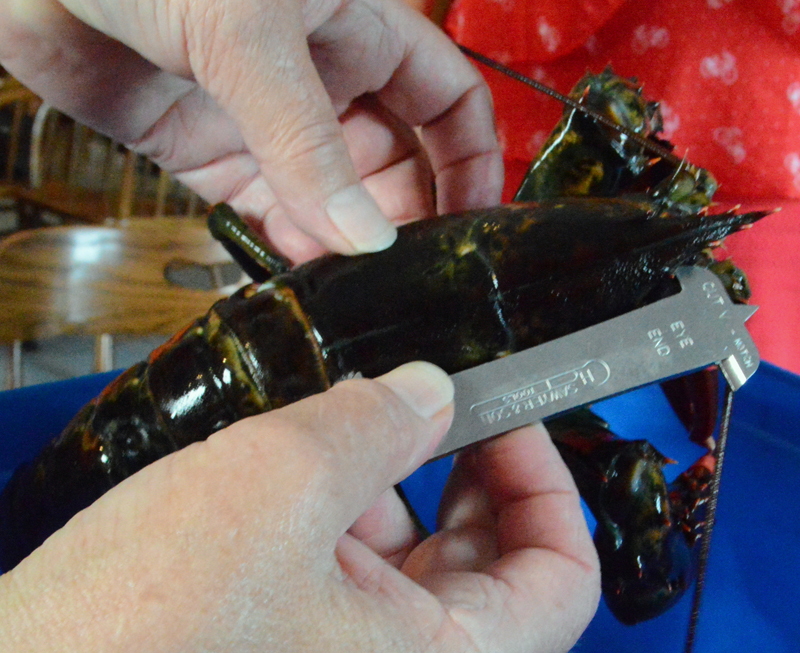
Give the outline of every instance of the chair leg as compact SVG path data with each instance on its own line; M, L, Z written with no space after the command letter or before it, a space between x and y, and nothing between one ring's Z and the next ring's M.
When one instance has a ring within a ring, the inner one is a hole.
M170 175L164 170L160 170L157 186L156 199L155 217L163 217L165 214L166 201L170 183L171 181Z
M109 334L102 334L96 337L95 342L94 372L104 372L111 371L114 365L113 358L113 337Z
M22 341L16 340L8 346L8 375L6 384L8 389L14 389L22 387Z
M136 184L136 174L137 156L132 150L126 150L120 193L119 204L116 217L122 219L129 218L133 213L133 204L135 196Z

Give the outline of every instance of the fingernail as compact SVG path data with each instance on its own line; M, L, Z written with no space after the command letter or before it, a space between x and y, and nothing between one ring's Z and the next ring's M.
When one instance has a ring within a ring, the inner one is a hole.
M453 400L454 390L452 382L445 372L438 367L429 363L417 361L403 365L377 379L389 388L420 416L427 419L431 418Z
M358 253L376 252L387 248L396 240L396 229L383 215L374 199L361 184L355 184L336 192L328 199L325 209L330 219L343 235L353 246Z

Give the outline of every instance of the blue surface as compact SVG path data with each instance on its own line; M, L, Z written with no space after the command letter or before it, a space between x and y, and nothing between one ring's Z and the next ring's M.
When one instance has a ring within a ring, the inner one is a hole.
M796 615L800 599L800 556L800 526L794 511L800 495L800 378L763 363L761 369L736 396L733 420L696 650L708 653L766 651L781 653L799 650L800 622ZM4 426L0 438L0 486L4 484L17 464L34 456L44 443L59 432L70 418L113 377L114 373L0 393L0 414ZM598 409L622 437L650 439L664 454L680 461L674 473L694 461L699 450L688 442L657 387L636 391L603 403ZM620 626L603 606L575 650L583 653L656 651L665 653L682 652L690 602L689 598L661 618L633 627ZM404 483L405 490L427 524L433 526L439 497L451 462L447 459L425 466Z

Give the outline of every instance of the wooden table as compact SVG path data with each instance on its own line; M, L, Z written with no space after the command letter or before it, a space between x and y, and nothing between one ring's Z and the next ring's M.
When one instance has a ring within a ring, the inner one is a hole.
M166 218L132 218L113 226L60 226L17 232L0 243L0 341L29 340L65 334L75 335L122 334L172 334L206 311L216 299L229 294L235 288L227 287L209 291L191 290L169 283L164 276L165 266L176 261L191 261L201 266L230 261L229 254L210 236L202 219Z

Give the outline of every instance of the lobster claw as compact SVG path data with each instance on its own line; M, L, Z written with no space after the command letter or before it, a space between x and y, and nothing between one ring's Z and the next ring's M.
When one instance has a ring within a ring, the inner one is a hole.
M608 479L599 489L597 517L599 522L593 538L601 561L602 588L607 605L618 620L629 625L658 616L673 606L690 586L694 576L694 557L685 537L672 518L667 486L662 471L666 459L645 440L629 442L618 440L605 446L614 451L607 464Z
M664 478L663 467L670 461L645 440L630 441L619 439L602 419L586 408L548 421L546 425L564 460L572 472L581 495L598 522L594 538L600 561L603 594L609 608L618 620L626 624L632 624L658 616L674 605L692 583L695 573L693 549L684 532L686 526L672 507L671 489ZM679 516L693 517L700 502L687 502Z
M602 575L602 587L606 604L617 619L624 624L632 625L661 615L679 600L690 586L695 573L694 557L681 534L674 531L668 532L655 555L647 558L638 568L639 578L633 583L626 576L632 557L629 545L616 550L611 544L606 531L597 529L594 541L600 556L606 563Z

